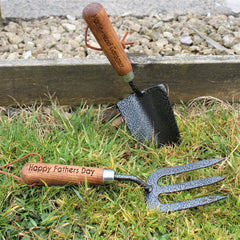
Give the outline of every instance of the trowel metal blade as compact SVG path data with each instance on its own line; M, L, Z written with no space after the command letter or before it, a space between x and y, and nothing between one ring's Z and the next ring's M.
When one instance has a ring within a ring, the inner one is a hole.
M130 131L135 138L139 141L145 143L154 143L154 145L159 147L162 145L172 143L177 143L180 139L179 131L178 128L170 101L164 85L160 84L158 85L141 91L141 95L135 93L124 99L120 101L117 105Z

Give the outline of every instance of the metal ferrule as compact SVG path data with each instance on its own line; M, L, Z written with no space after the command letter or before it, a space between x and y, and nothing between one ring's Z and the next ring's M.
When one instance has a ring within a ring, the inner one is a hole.
M133 80L134 78L134 74L132 70L127 74L122 76L121 75L122 80L127 83Z
M112 170L104 169L103 172L103 182L104 184L111 183L114 181L114 176L115 172Z

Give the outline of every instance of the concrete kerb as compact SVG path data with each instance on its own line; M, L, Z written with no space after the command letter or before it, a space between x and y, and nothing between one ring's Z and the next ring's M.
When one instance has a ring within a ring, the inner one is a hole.
M240 12L240 1L232 0L197 0L199 1L191 0L186 1L184 0L151 0L147 1L141 0L132 1L126 0L118 1L120 0L99 0L98 2L102 4L110 15L120 15L131 14L135 16L141 16L161 13L162 14L170 13L183 14L191 13L196 14L232 14ZM1 4L3 18L20 18L27 19L53 16L62 16L71 15L77 17L81 17L83 8L89 3L94 1L92 0L18 0L0 0Z

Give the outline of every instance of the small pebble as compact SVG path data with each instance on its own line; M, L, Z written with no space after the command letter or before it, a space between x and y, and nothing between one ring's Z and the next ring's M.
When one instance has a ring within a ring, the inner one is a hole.
M72 32L76 30L76 26L74 24L64 23L62 25L65 30L69 32Z
M61 38L61 34L59 33L56 33L52 34L53 38L57 41L59 41Z
M23 53L23 58L25 59L29 59L32 55L32 51L28 51Z
M19 36L14 33L10 32L7 32L6 35L8 37L9 43L14 44L18 44L23 41L23 38Z
M175 18L175 14L169 13L170 14L163 15L161 19L163 22L169 22L174 20Z
M236 42L235 37L234 37L231 35L225 35L222 40L223 40L223 45L228 48L231 48Z
M68 15L66 16L68 20L72 21L72 22L76 20L76 17L74 16Z
M181 44L189 46L193 44L192 38L189 36L187 36L180 39Z
M79 47L80 47L80 46L79 42L73 39L70 39L68 43L70 46L71 44L71 47L75 49Z
M161 21L159 22L152 27L152 29L157 29L163 25L163 21Z

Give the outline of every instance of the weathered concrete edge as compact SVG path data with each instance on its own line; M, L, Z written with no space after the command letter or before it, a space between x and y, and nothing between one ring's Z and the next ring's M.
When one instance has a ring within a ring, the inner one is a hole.
M133 1L124 0L120 1L116 0L101 0L100 2L106 9L110 15L122 15L131 14L135 16L140 16L156 14L160 13L164 14L168 13L185 14L189 13L198 14L205 14L209 13L214 14L230 14L240 12L240 4L235 0L207 0L209 1L201 0L166 0L156 1L152 0L146 1L139 0ZM27 19L53 16L63 16L70 15L78 17L82 17L82 11L85 6L94 1L90 0L30 0L1 0L3 18L20 18Z
M219 55L197 56L166 56L162 57L156 56L134 56L130 55L129 57L131 64L145 64L143 65L152 64L189 64L194 63L198 64L205 63L203 64L212 63L240 63L240 55ZM21 66L47 66L60 65L58 66L65 65L63 66L72 65L110 65L110 64L106 57L102 57L95 58L76 58L54 59L50 59L40 60L34 59L26 60L22 59L18 60L0 60L0 67L5 67L10 66L8 67Z
M49 96L55 95L61 104L79 104L83 101L87 101L93 103L115 103L131 94L131 90L127 84L123 83L114 71L106 58L91 59L85 58L77 59L37 60L24 60L10 61L4 60L0 61L0 105L13 105L17 102L21 104L32 104L35 102L49 103ZM240 102L240 56L190 56L188 57L131 57L130 59L136 76L135 80L140 89L144 89L162 83L168 88L171 101L175 103L182 101L186 102L196 97L203 96L211 96L219 98L222 100Z

